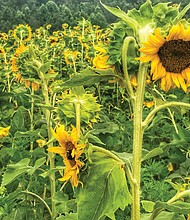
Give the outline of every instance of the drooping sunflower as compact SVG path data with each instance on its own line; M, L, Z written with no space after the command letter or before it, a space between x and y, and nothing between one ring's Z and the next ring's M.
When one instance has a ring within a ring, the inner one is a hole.
M94 57L93 62L93 66L98 69L104 69L111 68L114 66L107 64L109 57L109 55L107 53L106 49L105 49L102 47L98 46L94 46L94 49L98 51L99 53Z
M28 47L23 44L21 44L17 49L16 47L15 56L17 57L21 54L25 52L27 49L28 51Z
M63 52L63 53L65 60L65 61L67 65L71 65L75 64L77 60L78 60L80 56L80 52L78 51L73 51L69 49L68 49Z
M156 29L154 34L149 37L148 41L144 43L144 47L139 50L145 55L137 59L147 62L151 61L151 72L152 78L155 82L160 79L161 83L161 88L167 92L171 88L182 88L186 93L187 88L190 84L190 26L185 30L184 26L180 23L171 28L168 35L166 37L162 37L160 29Z
M64 176L58 180L63 181L70 180L71 184L76 187L77 187L79 183L81 183L78 178L79 171L80 169L84 164L79 159L79 158L83 152L85 145L86 144L79 144L78 141L78 132L76 128L72 126L72 130L70 134L66 131L65 130L63 125L60 125L56 127L55 132L52 128L52 132L55 138L56 138L60 145L59 147L52 147L48 148L48 151L51 152L60 154L63 158L63 161L66 167L64 171Z

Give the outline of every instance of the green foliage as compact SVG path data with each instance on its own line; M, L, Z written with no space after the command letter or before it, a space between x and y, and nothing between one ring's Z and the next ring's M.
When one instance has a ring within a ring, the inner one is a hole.
M165 31L173 24L177 23L189 8L188 6L180 12L178 6L162 2L154 6L155 1L135 1L103 1L103 5L96 1L34 1L23 1L0 1L0 7L1 11L0 20L1 31L10 31L6 33L0 32L0 75L0 129L10 126L9 134L0 136L0 179L1 183L0 192L0 218L4 220L15 219L50 219L63 220L91 219L98 220L106 219L127 220L131 214L131 188L130 181L134 181L127 172L131 170L134 114L131 100L126 92L126 88L122 63L122 46L125 38L129 36L135 37L138 42L137 28L141 28L150 22L153 27L164 27ZM190 170L189 148L190 140L189 130L190 124L188 109L175 107L157 112L153 120L149 123L144 131L144 136L141 179L142 219L147 220L177 219L182 220L190 213L189 202L189 197L185 195L184 201L166 202L180 192L189 192L190 184L189 180ZM80 107L80 114L81 138L79 142L85 142L87 146L80 158L84 165L77 174L83 185L76 189L67 181L63 183L56 179L64 175L65 165L62 157L46 153L48 146L52 147L55 141L49 128L61 123L68 129L70 124L76 126L77 103ZM165 94L154 81L146 87L145 100L154 100L156 105L149 108L143 105L143 121L156 107L171 101L182 101L189 104L189 96L176 88ZM127 63L129 76L136 74L139 66L139 61L133 59L139 55L138 49L139 45L134 41L129 44L127 55ZM93 58L99 53L94 46L99 46L106 49L109 55L108 64L115 66L101 70L93 67ZM14 31L18 31L22 35L16 26L20 22L30 24L33 28L30 39L26 41L19 37L15 39ZM102 29L96 25L106 28L110 21L116 22L108 28ZM55 190L51 187L54 179ZM113 13L105 13L105 8ZM115 8L117 4L122 10ZM136 93L136 87L131 89ZM122 20L118 22L116 16ZM139 6L135 10L134 5Z
M109 152L97 147L90 146L89 149L90 164L89 165L88 173L82 180L84 184L84 187L79 189L77 193L78 203L78 213L79 219L101 219L106 216L112 219L115 219L114 212L119 208L123 210L125 209L125 207L131 203L131 196L128 190L125 174L124 173L123 162L118 159L117 157L113 157ZM86 207L89 207L89 212L86 211ZM101 169L101 176L98 174ZM97 184L98 181L101 184Z

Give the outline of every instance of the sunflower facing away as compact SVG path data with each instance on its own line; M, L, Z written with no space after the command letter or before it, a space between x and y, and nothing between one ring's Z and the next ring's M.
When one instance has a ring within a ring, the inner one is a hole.
M56 138L60 145L59 147L52 147L48 148L48 151L51 152L60 154L63 158L63 161L66 167L64 171L64 176L58 180L63 181L70 180L71 184L76 187L77 187L79 183L81 183L78 179L79 170L84 164L79 159L79 158L83 152L85 145L86 144L78 144L78 140L77 129L74 127L72 127L72 130L70 134L66 131L65 130L63 125L58 125L60 126L57 126L55 132L52 128L52 132L55 138Z
M180 22L179 24L172 27L169 32L168 36L164 37L160 34L160 29L156 29L154 35L150 36L147 42L144 43L144 47L139 50L145 55L137 59L145 62L151 61L151 71L152 79L156 81L160 79L161 83L161 88L167 92L171 88L182 88L186 93L187 88L190 84L190 26L186 30Z
M32 30L30 26L29 25L19 24L14 30L14 31L13 35L16 40L25 41L29 41L31 39L32 35Z

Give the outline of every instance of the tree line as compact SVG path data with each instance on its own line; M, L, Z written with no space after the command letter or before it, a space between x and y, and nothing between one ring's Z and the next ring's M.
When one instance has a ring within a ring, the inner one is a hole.
M47 24L52 24L52 30L60 29L63 23L67 23L71 26L77 25L77 22L83 18L87 19L93 24L98 25L103 28L116 20L115 16L105 10L101 5L99 0L35 0L0 0L0 32L6 32L19 24L28 24L34 29ZM113 7L118 7L125 11L129 10L133 8L138 8L146 0L102 0L103 3ZM179 4L181 0L173 0L171 4ZM187 4L189 0L184 0L181 4L182 7ZM152 0L152 4L160 2L159 0ZM162 0L162 2L169 2L166 0Z

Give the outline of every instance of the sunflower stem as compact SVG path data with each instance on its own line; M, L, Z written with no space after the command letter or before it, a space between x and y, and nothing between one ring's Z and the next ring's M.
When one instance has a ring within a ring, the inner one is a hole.
M30 115L30 130L33 131L34 129L34 100L33 96L34 94L34 90L32 86L31 91L31 105L29 113ZM31 153L33 150L33 146L34 144L32 140L30 143L30 149Z
M80 137L80 100L78 100L75 104L76 118L76 125L78 140Z
M138 84L136 93L136 97L134 103L134 123L133 144L133 149L132 170L133 183L132 188L132 214L131 219L134 220L140 220L140 192L141 162L142 151L143 135L142 116L143 118L143 107L145 88L146 80L147 68L147 64L143 63L140 63L139 67L138 78Z
M45 105L49 107L51 106L49 94L48 89L48 82L45 78L43 72L39 71L39 76L42 82L42 90L45 102ZM52 220L55 219L56 216L55 205L54 197L56 189L55 184L55 173L52 173L50 176L50 184L51 194L52 212ZM48 139L51 140L52 136L51 129L51 123L52 125L51 118L51 113L49 109L50 108L46 108L45 110L45 114L47 126ZM55 166L54 155L52 152L48 152L50 167L51 170L54 169ZM53 146L53 144L51 141L48 145L48 148Z
M143 127L146 128L152 120L156 113L161 110L166 108L175 107L181 107L190 109L190 104L181 102L169 102L165 103L161 105L159 105L156 107L151 111L143 122Z
M25 191L21 191L21 193L33 196L34 197L35 197L43 203L47 209L51 217L52 217L52 213L50 207L49 206L45 201L45 200L38 195L34 193L27 190Z
M127 92L131 100L133 106L134 102L134 95L133 88L132 88L129 76L127 65L127 53L129 46L129 45L131 42L135 42L135 39L132 37L127 36L124 40L124 41L122 49L122 62L124 74L124 78Z

